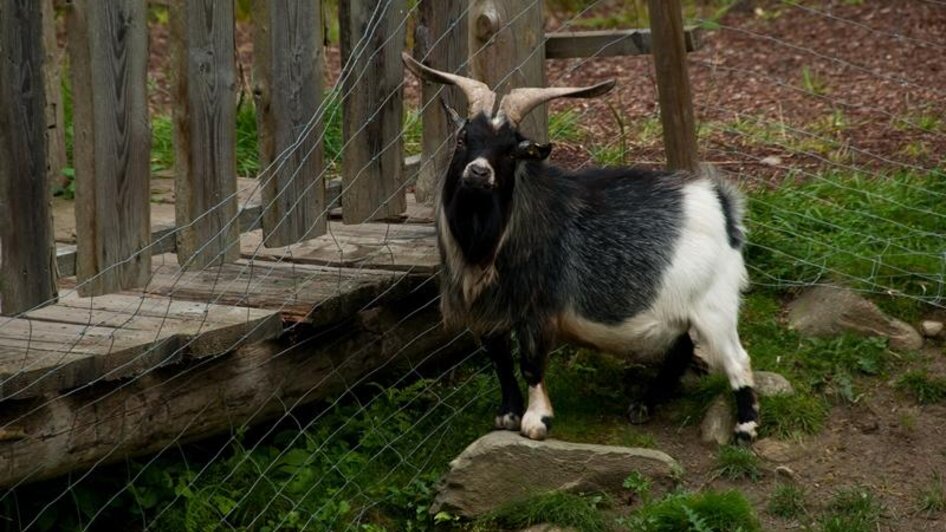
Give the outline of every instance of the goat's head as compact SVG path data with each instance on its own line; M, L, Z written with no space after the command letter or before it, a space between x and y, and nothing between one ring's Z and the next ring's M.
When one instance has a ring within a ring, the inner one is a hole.
M508 190L514 185L516 164L521 161L546 159L551 151L551 145L537 143L520 133L519 124L537 106L557 98L588 98L606 94L616 83L610 80L589 87L573 88L517 88L512 90L499 101L498 109L494 111L497 94L480 81L432 69L416 61L406 53L401 55L407 67L420 78L432 82L456 86L462 90L469 103L468 116L464 119L456 111L444 106L458 129L456 146L447 179L454 178L458 187L484 192Z

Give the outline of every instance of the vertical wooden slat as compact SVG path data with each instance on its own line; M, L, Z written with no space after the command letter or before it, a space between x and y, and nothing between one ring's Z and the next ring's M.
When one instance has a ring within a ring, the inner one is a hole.
M654 59L665 148L669 169L698 171L699 161L691 90L686 60L686 47L681 7L679 0L648 0L652 37L652 54Z
M82 295L102 294L143 285L150 274L150 252L141 252L150 242L149 165L151 139L146 90L148 44L146 0L73 0L68 15L69 50L74 112L74 163L76 174L76 222L79 290Z
M439 0L419 0L419 19L415 27L414 54L416 59L433 68L466 76L466 62L468 58L468 29L466 17L467 5L463 2L446 2ZM453 87L423 81L422 86L422 159L415 187L415 196L418 202L426 202L432 198L437 182L446 171L453 151L453 135L455 128L449 121L438 99L442 96L447 104L463 113L467 107L461 91Z
M27 310L56 296L55 261L46 167L45 106L43 73L42 18L41 5L33 0L0 0L0 313L11 315Z
M173 61L174 127L176 190L175 200L178 260L182 264L198 267L235 261L239 256L239 230L237 217L235 132L236 124L236 81L233 2L216 0L173 0L170 5L171 37Z
M504 94L513 88L545 86L545 54L543 8L543 0L525 0L514 2L499 0L472 0L469 16L469 42L470 68L473 77L486 83L499 94ZM546 105L536 107L523 122L520 128L524 134L537 141L543 142L547 141L547 124L548 118Z
M406 210L406 197L403 185L403 142L401 138L403 114L403 91L401 87L404 77L400 54L404 47L405 33L406 0L352 0L340 2L340 25L343 72L343 140L346 145L343 154L343 222L351 224L398 215Z
M42 0L43 20L44 66L44 79L46 102L47 169L49 182L64 186L69 183L62 171L68 164L65 141L65 127L61 80L62 54L57 41L53 0Z
M254 5L254 96L256 101L260 136L260 152L263 169L275 161L276 165L268 172L262 174L263 228L266 246L283 246L322 235L326 232L326 225L323 149L321 123L309 124L323 102L322 95L323 50L320 0L255 0Z

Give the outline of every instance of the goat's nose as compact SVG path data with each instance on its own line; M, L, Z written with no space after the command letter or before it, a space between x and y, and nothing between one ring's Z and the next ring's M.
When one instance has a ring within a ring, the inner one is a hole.
M488 168L482 165L470 165L469 170L470 177L481 179L487 179L490 173Z

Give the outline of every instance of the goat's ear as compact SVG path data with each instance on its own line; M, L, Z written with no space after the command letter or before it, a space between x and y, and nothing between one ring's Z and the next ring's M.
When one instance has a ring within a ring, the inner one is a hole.
M455 110L448 104L445 98L441 94L440 101L442 106L453 124L457 129L462 128L465 124L466 120Z
M515 150L515 157L518 159L543 160L547 158L551 153L552 147L549 143L542 144L529 140L522 140L517 146Z

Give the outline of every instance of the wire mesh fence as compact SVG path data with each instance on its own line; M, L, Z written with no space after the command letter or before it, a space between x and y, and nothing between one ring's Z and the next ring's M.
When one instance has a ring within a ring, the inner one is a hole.
M155 256L144 286L117 294L79 298L77 291L95 279L60 278L59 303L0 319L2 355L0 445L4 446L0 514L7 529L83 529L403 530L456 526L455 515L431 512L437 483L452 458L491 427L498 390L490 365L468 332L444 332L440 322L433 206L410 201L392 222L387 210L415 186L405 177L354 227L339 223L349 192L372 178L374 165L394 151L398 161L420 149L420 117L438 98L421 105L420 85L406 75L357 123L346 123L344 101L376 79L369 75L387 49L412 45L420 5L386 0L357 3L369 11L345 55L332 43L325 49L328 92L316 109L307 111L293 141L233 194L215 197L207 213L167 230L134 254L100 270L101 276L143 256ZM753 287L745 318L750 338L772 302L816 284L841 284L870 295L885 310L909 322L946 316L946 204L942 154L946 134L940 60L946 5L918 0L902 11L881 2L773 2L684 2L688 22L704 31L702 47L689 55L701 157L741 184L749 196L749 244L746 251ZM662 165L664 159L652 60L647 57L605 57L605 45L587 57L544 61L547 86L584 85L614 77L620 88L601 101L553 103L548 114L553 163L570 168L618 164ZM562 347L550 372L550 386L568 396L557 406L562 435L652 446L660 439L641 429L616 429L605 437L578 420L623 415L622 367L590 353ZM604 0L545 2L514 2L503 29L544 4L547 25L521 64L534 59L554 33L594 28L642 28L649 25L641 2ZM298 244L268 248L262 230L264 212L287 196L290 210L327 182L327 199ZM347 148L404 94L404 125L339 182ZM211 258L179 260L171 244L181 232L234 201L258 206L232 214L205 242ZM304 188L260 194L282 174L294 181L321 148L327 162ZM463 2L462 14L426 45L432 50L464 25L476 2ZM253 23L252 17L237 24L236 45L242 59ZM838 373L810 387L825 394L844 388ZM338 15L323 1L322 22L329 37ZM152 35L167 24L160 6L150 11ZM245 234L220 248L216 239L235 229ZM787 363L765 354L758 366L775 369ZM490 47L469 50L463 69ZM501 83L520 74L521 63L499 77ZM435 150L449 153L454 144L448 136ZM426 153L422 165L438 160Z

